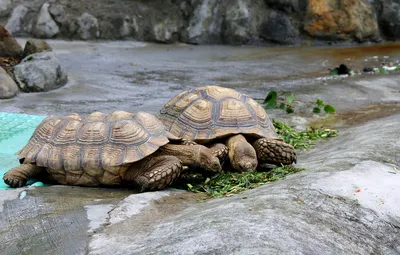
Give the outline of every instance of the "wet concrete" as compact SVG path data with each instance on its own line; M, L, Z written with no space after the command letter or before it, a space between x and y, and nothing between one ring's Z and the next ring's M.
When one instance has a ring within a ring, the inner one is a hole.
M366 75L334 80L319 79L332 67L346 61L358 68L363 66L366 58L378 55L400 59L400 44L390 44L349 48L313 48L297 47L275 48L173 45L156 45L131 42L79 42L49 41L58 56L69 71L70 83L65 87L46 93L19 94L16 98L0 101L0 111L41 115L77 112L83 114L98 110L108 113L117 110L157 112L165 102L182 90L209 84L219 84L237 89L262 100L270 89L294 92L296 96L295 107L296 114L304 118L304 125L310 120L320 121L318 125L326 126L331 124L346 128L340 131L339 137L318 145L314 150L299 153L299 166L308 170L276 183L264 186L233 197L200 202L202 195L174 190L136 194L129 190L57 186L38 188L24 188L0 192L0 249L2 254L226 254L264 254L268 252L275 254L400 254L399 231L400 213L398 209L400 191L398 184L400 161L399 124L400 77L398 73L387 75ZM317 97L335 106L338 112L334 117L313 115L312 106ZM282 114L281 110L269 111L272 116L292 121L293 115Z

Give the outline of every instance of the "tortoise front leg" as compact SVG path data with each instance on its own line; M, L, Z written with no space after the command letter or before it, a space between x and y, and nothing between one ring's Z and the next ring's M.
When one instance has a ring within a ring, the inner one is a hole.
M209 148L214 156L216 156L219 160L222 166L225 161L228 154L229 150L227 146L221 143L215 143L217 144L212 144Z
M44 171L44 168L38 167L37 165L31 164L21 164L21 165L14 168L13 168L4 174L3 178L4 182L13 188L17 188L20 187L25 186L28 180L33 177Z
M258 159L263 162L277 164L289 165L297 162L297 158L295 150L292 146L280 140L276 139L261 138L256 140L253 145L257 153Z
M228 148L229 152L228 154L232 167L237 171L242 172L255 171L258 165L257 156L254 148L247 141L243 135L238 134L228 138L227 143Z
M133 179L133 181L139 188L141 192L153 190L160 190L165 188L168 186L179 177L182 171L182 166L181 162L177 157L168 155L162 155L151 157L144 165L138 166L137 164L133 164L128 171L137 171L137 169L143 169L144 171Z

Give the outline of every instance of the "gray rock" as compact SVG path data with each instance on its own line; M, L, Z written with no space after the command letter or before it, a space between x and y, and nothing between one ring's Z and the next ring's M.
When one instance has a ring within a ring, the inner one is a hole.
M61 66L59 61L52 52L44 52L31 55L27 57L19 64L14 67L14 73L18 84L22 91L29 92L39 92L52 90L60 87L66 84L67 80L67 74L65 68Z
M395 40L400 39L400 0L381 0L377 1L376 0L378 7L379 23L381 31L384 35L390 39Z
M80 38L84 40L95 39L99 37L99 25L97 19L93 16L88 13L84 13L79 17L77 21L78 25L78 33Z
M241 0L236 0L238 1L233 1L227 6L226 13L222 26L223 27L222 34L224 43L229 44L243 44L247 43L250 39L252 35L251 27L251 11L249 7L249 2Z
M51 47L46 41L37 39L30 39L25 43L24 52L24 56L27 56L35 53L39 53L45 51L52 51L52 49Z
M19 91L18 87L14 80L12 79L4 69L0 67L0 99L4 99L11 98L17 95L18 91Z
M56 23L52 18L49 12L49 3L46 3L41 7L35 28L35 33L34 31L35 36L43 38L51 38L55 36L59 33L60 29Z
M110 224L100 233L94 234L89 246L89 254L124 254L128 251L132 254L336 254L400 254L400 211L398 205L400 201L400 172L396 169L400 162L398 155L400 144L392 138L400 136L399 126L400 114L371 122L344 132L336 139L309 152L301 157L302 166L308 168L305 172L289 177L284 180L257 188L233 197L213 200L193 205L182 211L174 212L167 216L149 208L147 212L155 218L160 217L156 222L149 220L145 214L124 220L121 224ZM391 164L376 157L376 153L394 160Z
M267 21L263 23L260 29L260 35L263 39L277 43L284 44L296 44L300 43L300 39L298 33L298 29L294 28L288 16L284 13L280 11L271 11L268 16Z
M11 12L12 4L11 0L0 0L0 18L5 17L7 17Z
M190 16L189 24L187 28L187 42L195 44L218 43L222 43L221 36L221 27L223 20L222 7L219 1L213 0L205 0L197 3L197 4Z
M64 6L57 4L50 4L50 6L48 10L53 19L58 23L64 23L66 18L65 10Z
M32 31L33 24L33 20L30 14L30 10L26 7L23 5L17 5L19 6L15 7L6 25L6 29L12 34L15 35L23 35L30 34Z

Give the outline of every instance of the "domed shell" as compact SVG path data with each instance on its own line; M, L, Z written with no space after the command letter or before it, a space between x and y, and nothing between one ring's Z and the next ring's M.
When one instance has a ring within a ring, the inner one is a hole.
M91 113L87 118L83 118L76 114L61 117L49 116L41 122L34 132L28 143L22 150L18 152L21 163L33 163L42 167L46 167L49 173L58 176L57 180L62 183L80 183L84 185L90 183L94 185L98 183L119 183L127 170L124 165L138 161L151 154L169 142L169 135L164 126L154 115L142 112L136 114L122 111L118 111L108 115L98 112Z
M263 107L248 96L240 93L232 89L216 86L206 86L180 93L168 102L160 111L159 118L170 132L174 135L184 139L193 140L199 142L206 142L213 139L240 133L260 137L278 137L275 131L272 123Z

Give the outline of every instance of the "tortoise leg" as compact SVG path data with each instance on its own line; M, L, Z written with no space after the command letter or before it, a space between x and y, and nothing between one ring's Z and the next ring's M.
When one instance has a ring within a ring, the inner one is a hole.
M232 166L236 171L243 172L254 171L257 167L258 163L257 161L257 157L255 149L248 143L243 135L238 134L228 138L227 143L226 143L229 151L228 155Z
M221 166L225 161L227 154L228 156L228 151L229 151L227 146L221 143L215 143L217 144L212 144L209 148L214 156L215 156L220 160Z
M182 166L181 162L177 157L169 155L160 155L152 158L143 166L145 170L139 175L135 177L133 181L139 188L141 192L153 190L160 190L165 188L171 184L175 180L179 177L182 171ZM137 171L136 165L132 171Z
M256 140L253 145L257 153L258 159L263 162L277 164L289 165L297 162L297 158L295 150L292 146L282 141L275 139L261 138Z
M41 173L41 172L45 169L33 164L21 164L21 165L14 168L13 168L4 174L3 178L4 182L10 186L10 187L15 188L21 187L26 185L27 181L32 177Z

